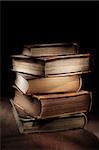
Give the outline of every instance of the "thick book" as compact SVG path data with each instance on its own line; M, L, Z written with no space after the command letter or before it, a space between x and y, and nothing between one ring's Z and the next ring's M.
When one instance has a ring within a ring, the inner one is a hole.
M35 57L40 57L45 56L43 57L50 56L54 56L69 55L78 53L78 47L77 43L50 43L48 44L40 44L24 45L24 47L22 53L24 55Z
M27 56L19 55L12 55L12 63L13 67L12 70L20 73L23 73L31 75L37 76L37 77L45 75L44 74L44 62L41 60L33 58L33 59Z
M87 112L89 111L91 107L92 99L91 92L80 90L82 91L70 93L54 94L47 94L39 95L27 96L25 95L21 92L16 90L15 93L15 97L13 99L13 103L18 107L22 109L26 113L32 117L39 119L44 119L48 118L59 117L65 115L76 113Z
M47 93L51 93L66 92L70 92L79 91L81 89L82 83L82 79L80 75L73 75L63 76L53 77L39 78L28 80L26 79L22 76L18 74L17 74L15 82L15 84L24 94L29 95L34 95L36 92L36 94Z
M63 75L67 75L71 73L75 73L79 72L80 73L85 72L90 70L91 55L89 54L78 54L74 55L61 56L53 57L49 57L43 58L45 57L39 58L31 58L27 56L17 55L13 55L12 57L13 69L11 70L18 72L27 73L25 74L30 74L38 76L43 76L45 77L55 75L59 75L59 76Z
M52 118L41 120L43 119L37 119L37 120L33 118L24 118L20 117L13 103L14 102L10 102L12 103L12 111L19 129L20 133L24 134L28 133L43 132L54 132L64 130L69 130L73 129L84 128L87 122L87 118L85 114L81 113L79 114L75 114L67 116L60 117L56 118Z

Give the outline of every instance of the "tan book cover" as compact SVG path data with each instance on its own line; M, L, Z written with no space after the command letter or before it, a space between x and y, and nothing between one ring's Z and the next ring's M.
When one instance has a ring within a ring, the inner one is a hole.
M82 80L80 76L78 75L73 75L53 77L40 78L28 80L26 79L22 76L18 74L16 77L15 84L23 93L27 95L31 95L45 93L55 93L66 92L70 92L79 91L81 87L82 84Z

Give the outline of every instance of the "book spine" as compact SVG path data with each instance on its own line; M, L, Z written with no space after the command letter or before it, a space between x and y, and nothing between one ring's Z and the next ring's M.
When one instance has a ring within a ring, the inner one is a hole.
M92 107L92 92L89 92L90 96L90 102L88 110L88 112L90 112Z
M80 91L80 90L82 86L82 79L80 75L78 75L79 77L79 87L77 91L76 92Z
M12 107L12 111L17 125L20 133L23 133L23 129L21 121L20 122L18 114L14 106L13 101L11 98L10 100Z
M77 43L73 43L74 47L75 45L76 54L80 53L79 52L79 48Z
M84 121L85 119L83 128L87 128L86 127L88 121L87 117L85 113L82 113L83 117L84 115Z

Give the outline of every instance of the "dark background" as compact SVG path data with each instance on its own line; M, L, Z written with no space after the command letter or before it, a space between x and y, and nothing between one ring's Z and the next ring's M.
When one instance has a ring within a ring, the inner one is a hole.
M2 2L1 25L2 36L1 37L1 72L1 96L8 97L10 97L12 93L12 89L11 86L13 83L13 73L10 71L11 67L11 61L10 56L11 54L20 53L24 44L29 43L34 43L57 42L77 42L79 45L79 49L86 49L86 53L89 48L94 55L94 59L93 72L91 76L88 80L89 86L93 92L93 106L92 110L95 114L99 114L99 102L97 97L96 99L96 86L98 74L97 76L96 71L96 57L97 47L96 49L97 38L96 38L98 34L97 31L97 26L98 28L97 21L99 16L99 12L98 11L99 7L98 2L67 2L63 1L65 2Z

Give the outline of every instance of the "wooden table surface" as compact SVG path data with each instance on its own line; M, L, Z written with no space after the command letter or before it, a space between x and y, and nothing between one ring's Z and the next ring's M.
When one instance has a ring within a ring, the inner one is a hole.
M0 110L1 128L1 149L4 150L99 150L99 140L95 135L88 131L84 129L79 129L66 131L62 131L49 133L36 133L24 135L20 135L12 113L11 111L11 107L9 102L6 98L4 101L4 98L2 102L1 100Z

